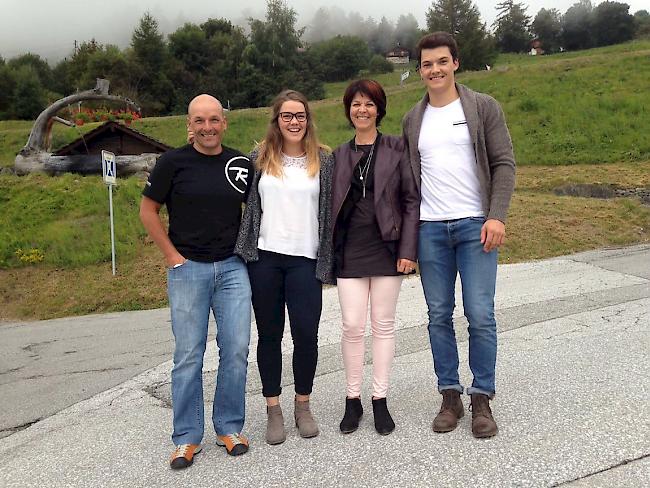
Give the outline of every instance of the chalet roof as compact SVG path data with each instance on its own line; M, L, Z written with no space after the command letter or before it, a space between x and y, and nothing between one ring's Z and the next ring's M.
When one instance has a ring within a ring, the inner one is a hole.
M163 153L173 147L167 145L125 125L114 121L108 121L57 150L54 154L58 156L64 156L72 154L80 150L85 153L85 147L107 135L114 135L115 132L121 132L124 137L134 139L147 146L151 147L151 153Z
M397 46L386 54L386 56L406 56L410 55L410 51L407 49Z

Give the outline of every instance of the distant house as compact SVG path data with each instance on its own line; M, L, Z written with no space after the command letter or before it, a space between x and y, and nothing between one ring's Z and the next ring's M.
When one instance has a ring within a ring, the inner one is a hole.
M385 58L389 61L395 64L408 64L410 60L410 52L406 49L402 48L398 46L396 48L385 54Z
M138 155L148 153L159 154L171 149L171 147L120 123L112 121L108 121L77 139L56 151L53 155L60 156L87 155L100 154L102 150L110 151L117 156L130 155Z
M545 51L542 47L542 42L538 39L536 38L531 41L530 47L531 45L531 48L529 52L530 55L540 55L544 54Z

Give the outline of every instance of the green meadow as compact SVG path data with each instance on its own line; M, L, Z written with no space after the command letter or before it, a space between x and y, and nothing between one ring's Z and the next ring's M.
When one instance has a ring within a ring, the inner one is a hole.
M636 199L598 200L554 195L553 188L568 183L610 184L625 187L650 187L650 41L638 41L599 49L546 56L502 55L490 71L459 73L458 81L495 97L503 107L513 140L518 168L518 182L508 225L508 241L500 253L500 262L517 262L610 245L621 245L650 241L650 208ZM33 175L25 177L2 174L0 184L0 318L44 318L74 314L165 306L165 270L161 259L139 223L138 209L143 182L136 178L120 179L114 190L118 268L118 277L111 277L107 190L99 177ZM410 78L400 87L400 70L377 77L388 93L388 113L381 128L384 133L400 134L402 116L423 96L423 88L412 65ZM344 114L341 101L346 83L327 84L327 99L312 103L321 142L335 148L353 135ZM224 143L247 152L264 136L269 116L269 108L237 110L228 114L229 125ZM139 119L132 127L174 147L185 143L185 116ZM13 166L14 156L26 142L32 123L25 121L0 121L0 168ZM63 146L98 125L89 124L79 127L54 126L52 148Z
M635 41L630 43L585 51L558 54L548 56L502 55L491 71L461 73L458 77L460 82L493 96L502 104L511 132L519 165L583 164L650 159L650 100L650 41ZM334 148L352 135L343 112L341 99L347 83L332 83L327 85L327 99L313 103L313 108L322 141ZM401 69L377 77L389 93L388 113L382 125L386 133L400 134L400 121L405 112L422 97L423 91L417 74L411 64L411 75L403 86L398 86ZM269 112L266 108L234 111L229 114L230 125L225 143L247 152L264 134ZM185 139L183 116L142 119L134 123L132 127L172 146L181 145ZM0 121L0 166L11 166L16 153L26 142L32 123L23 121ZM97 125L88 123L78 129L55 125L52 147L63 146Z

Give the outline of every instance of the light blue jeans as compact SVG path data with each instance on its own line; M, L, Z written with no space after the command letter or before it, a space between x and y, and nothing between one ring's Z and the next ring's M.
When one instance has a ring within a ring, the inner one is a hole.
M172 329L175 339L174 364L172 375L173 430L172 439L175 445L200 443L204 433L204 408L202 374L203 360L207 340L209 314L212 309L216 323L216 340L219 352L219 361L213 407L213 422L216 435L222 435L242 432L245 416L245 393L251 320L251 293L246 264L238 257L234 256L219 262L205 263L187 260L181 267L168 270L168 291L171 310Z
M496 323L494 315L494 300L497 265L497 251L484 252L480 239L481 227L486 219L474 217L442 222L424 222L420 224L418 251L421 280L428 308L429 323L428 328L439 392L445 389L454 389L462 393L463 389L459 379L458 368L459 362L456 339L452 321L452 316L455 304L455 284L457 273L460 273L464 311L469 323L469 363L473 376L472 386L467 389L467 394L480 393L493 397L495 391L495 372L497 345Z

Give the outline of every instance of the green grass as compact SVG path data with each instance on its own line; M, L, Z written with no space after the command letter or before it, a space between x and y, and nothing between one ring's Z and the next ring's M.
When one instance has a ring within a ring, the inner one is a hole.
M502 104L511 131L518 165L582 164L645 160L650 158L650 99L647 94L650 90L650 41L636 41L631 43L597 49L546 56L503 55L493 71L459 73L458 79L472 88L491 94ZM321 140L333 148L348 139L352 133L342 112L341 97L348 82L327 84L328 99L314 103L313 108ZM392 73L376 76L388 91L388 113L381 128L385 133L399 134L402 115L422 97L423 89L414 70L404 87L399 86L400 69ZM230 124L224 143L247 152L263 137L268 119L268 108L233 111L228 115ZM132 127L173 146L185 143L184 116L143 119L134 123ZM0 167L13 165L15 154L26 142L30 127L30 122L0 121ZM61 147L97 125L89 124L79 128L55 127L52 147Z
M614 165L590 166L586 173L577 167L567 170L567 165L590 165L602 163L628 163L627 174L646 171L650 160L650 83L650 40L588 51L533 58L529 56L504 56L493 71L459 73L459 81L494 96L503 106L514 143L517 162L520 167L533 166L545 177L532 192L546 195L544 205L551 205L556 199L549 195L550 190L564 181L573 181L578 177L590 183L597 173L600 182L623 181L629 186L642 185L613 172ZM42 267L78 269L110 262L107 190L99 178L70 175L53 178L36 175L21 177L0 175L0 269L39 268L30 264L42 257ZM121 178L114 194L118 261L131 262L147 248L137 210L143 181ZM353 133L345 117L340 99L347 82L327 85L331 99L314 102L312 106L322 142L334 147L348 140ZM382 131L391 134L401 134L401 117L422 97L423 89L414 71L405 86L399 87L399 71L377 77L389 94L388 113L382 124ZM229 124L224 143L248 152L264 135L269 116L269 108L232 111L228 116ZM172 146L185 144L185 116L144 118L134 123L134 128ZM0 123L0 167L12 165L16 153L26 142L32 122L4 121ZM53 135L53 146L62 146L98 125L92 124L71 128L56 124ZM642 223L648 219L643 210L618 208L615 215L629 214ZM503 255L521 259L526 257L526 244L521 244L523 251L510 249ZM633 237L625 233L624 242L634 242ZM527 256L549 255L544 250ZM575 249L574 243L570 247L559 245L564 250ZM22 261L16 253L19 249L24 253ZM617 242L609 237L598 242ZM520 240L525 243L527 238L523 233ZM535 199L524 202L533 206Z
M617 161L636 161L650 159L650 99L648 95L650 74L650 56L632 54L618 58L615 69L605 69L602 63L591 63L589 58L558 61L537 66L514 66L506 71L489 75L469 74L466 81L469 86L492 95L501 103L505 112L513 140L518 164L523 165L552 164L601 163Z
M404 85L418 82L419 78L418 74L415 70L416 62L412 61L407 65L396 65L392 73L376 74L364 73L355 79L368 78L376 80L385 88L399 86L401 74L406 70L410 70L410 76L405 80ZM345 90L351 80L340 82L331 82L325 84L325 99L333 98L341 101Z
M71 228L83 225L88 216L69 218L63 210L71 208L80 195L70 194L71 182L89 195L82 200L92 199L97 213L98 235L91 239L76 234L76 242L67 241L65 247L76 254L95 248L105 257L103 261L80 266L44 264L17 268L0 268L0 319L42 319L81 314L162 307L167 304L165 281L166 275L164 262L156 246L147 239L141 239L137 229L120 224L116 227L118 240L121 227L134 234L128 249L118 248L117 261L117 276L112 276L108 248L108 221L103 204L106 191L96 177L58 184L69 177L55 178L32 177L22 178L0 177L0 195L7 190L6 182L22 187L21 203L29 207L38 219L51 225L58 218L63 226ZM650 186L650 161L642 162L563 166L529 166L520 168L507 226L507 241L499 255L501 264L543 258L607 246L617 246L650 241L650 208L636 199L619 198L607 200L557 196L550 191L556 186L571 183L614 183L624 187ZM21 222L23 215L16 214L9 220L19 232L26 232L36 236L27 243L43 247L47 261L53 255L40 239L47 239L43 232L38 234ZM25 200L38 197L39 189L51 185L60 185L52 189L69 195L61 201L48 190L43 193L43 204L34 205ZM131 196L127 202L119 200L126 214L138 215ZM133 178L135 199L142 183ZM50 218L45 208L51 208L55 218ZM1 221L0 228L6 228L6 221ZM64 247L60 242L54 248Z
M646 39L638 39L630 42L597 48L559 53L550 55L536 56L531 56L527 54L516 54L508 53L500 54L494 64L493 68L504 65L534 65L543 64L559 60L568 60L572 59L621 54L650 50L650 40Z
M41 175L31 175L26 177L0 176L0 269L25 265L16 254L19 249L26 253L36 250L44 256L43 263L54 266L74 267L111 260L108 197L108 190L99 177L84 177L68 174L60 177L49 177ZM134 178L119 181L113 191L116 246L116 253L126 260L134 254L145 233L139 221L138 212L142 182Z

